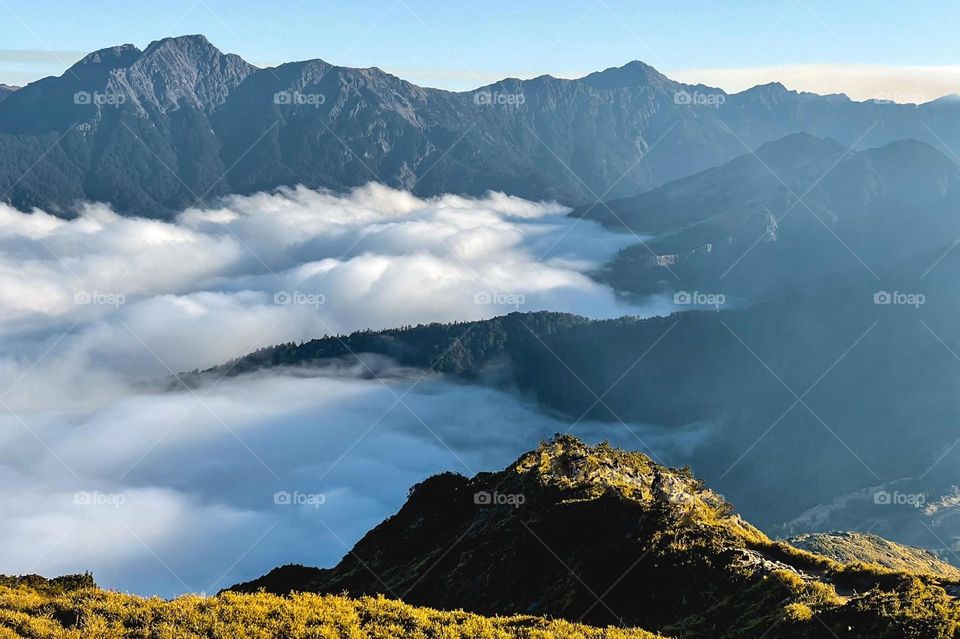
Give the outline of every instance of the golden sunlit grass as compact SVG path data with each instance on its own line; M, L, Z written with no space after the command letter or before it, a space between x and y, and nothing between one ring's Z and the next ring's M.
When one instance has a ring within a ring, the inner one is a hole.
M367 597L356 599L341 596L304 594L282 597L263 593L245 594L226 593L215 597L183 596L170 601L158 598L147 598L89 588L69 592L43 593L25 586L14 587L0 586L0 639L201 639L489 639L653 639L657 636L640 630L612 628L598 629L562 621L529 616L487 617L461 612L446 612L410 606L394 600Z

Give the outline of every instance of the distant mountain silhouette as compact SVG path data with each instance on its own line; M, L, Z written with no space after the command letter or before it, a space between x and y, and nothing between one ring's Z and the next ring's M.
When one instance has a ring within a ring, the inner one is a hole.
M851 151L838 141L798 133L764 145L725 164L629 198L614 200L602 206L585 206L573 213L596 219L616 230L626 223L634 232L652 235L650 241L627 248L613 261L605 277L620 290L642 293L682 290L718 291L732 298L762 299L833 274L860 269L869 273L892 261L944 245L960 237L960 165L925 143L906 139L864 151Z

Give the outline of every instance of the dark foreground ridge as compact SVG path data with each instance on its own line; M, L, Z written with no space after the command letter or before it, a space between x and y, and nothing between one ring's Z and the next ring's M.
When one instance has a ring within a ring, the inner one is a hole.
M286 565L255 581L233 587L235 591L346 593L353 596L382 594L412 604L491 615L532 614L602 625L639 626L675 637L890 637L943 638L956 636L960 612L952 593L959 587L952 575L930 574L930 565L920 562L895 571L870 562L843 563L772 540L738 516L721 496L704 487L688 470L665 468L640 453L623 451L604 444L591 448L572 436L559 435L499 473L481 473L471 479L447 472L415 486L404 508L368 533L336 567L328 570Z

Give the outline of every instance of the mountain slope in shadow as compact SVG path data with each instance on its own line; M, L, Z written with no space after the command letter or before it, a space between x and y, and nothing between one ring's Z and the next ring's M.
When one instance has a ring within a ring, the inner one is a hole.
M856 152L838 141L799 134L762 145L755 153L747 153L721 166L629 198L580 208L572 214L590 217L618 230L626 223L634 232L653 236L646 244L624 248L605 271L604 278L619 290L643 294L676 290L721 292L731 299L763 299L830 276L857 270L878 272L888 264L945 244L960 235L960 166L931 146L910 139Z

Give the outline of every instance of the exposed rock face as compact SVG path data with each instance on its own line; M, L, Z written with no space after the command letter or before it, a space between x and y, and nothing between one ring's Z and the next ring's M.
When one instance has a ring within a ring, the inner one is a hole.
M148 117L150 107L161 114L187 107L209 114L224 103L232 91L245 79L255 71L254 67L235 55L224 55L202 36L188 36L162 40L152 44L127 68L117 70L106 87L108 91L114 90L124 94L144 110L143 115Z
M885 571L877 567L844 565L771 540L737 516L720 496L706 488L686 470L662 467L643 455L602 446L590 447L570 436L559 436L501 472L480 474L471 479L451 474L436 476L414 487L403 509L369 532L333 570L281 567L260 580L236 586L236 590L347 592L353 594L381 593L418 604L492 614L533 613L603 624L637 625L680 637L795 637L820 637L844 629L845 636L874 637L901 627L905 621L878 609L866 596L907 597L910 589L928 590L933 599L957 615L956 605L944 589L955 585L942 577ZM937 632L953 623L947 617L927 620L921 632ZM900 636L940 636L908 633Z

